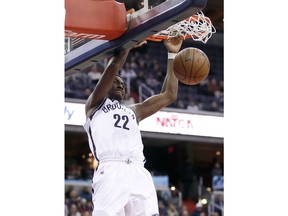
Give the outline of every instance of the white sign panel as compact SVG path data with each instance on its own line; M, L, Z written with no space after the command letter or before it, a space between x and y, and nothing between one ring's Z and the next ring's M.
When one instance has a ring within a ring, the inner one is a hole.
M64 120L65 124L72 125L79 125L83 126L85 123L86 118L85 113L85 105L83 104L73 103L69 103L65 102L64 113Z
M224 137L224 117L215 116L201 115L182 113L173 112L159 111L153 115L141 121L139 125L141 131L153 132L166 133L201 136L218 137ZM76 103L65 103L64 114L64 118L65 124L83 126L86 120L85 113L85 105Z
M181 113L160 111L146 119L140 122L140 127L142 131L149 131L165 133L181 134L190 135L204 136L215 137L223 137L224 133L223 117L216 116L200 115Z

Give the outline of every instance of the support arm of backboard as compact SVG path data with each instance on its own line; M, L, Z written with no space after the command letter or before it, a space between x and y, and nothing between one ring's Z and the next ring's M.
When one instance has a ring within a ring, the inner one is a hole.
M127 32L118 38L110 41L102 40L92 40L78 48L70 52L65 55L65 77L75 73L80 72L93 62L97 62L113 55L116 50L130 47L150 36L160 31L165 29L174 24L181 21L186 18L195 14L206 6L207 0L168 0L136 17L131 19Z

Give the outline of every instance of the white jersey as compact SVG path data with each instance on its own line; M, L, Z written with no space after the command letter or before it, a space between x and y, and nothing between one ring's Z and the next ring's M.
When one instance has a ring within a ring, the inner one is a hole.
M90 149L94 156L99 162L108 158L128 158L138 162L143 162L145 159L143 153L143 145L141 135L138 124L136 118L135 112L131 109L125 106L120 104L119 101L106 98L100 105L96 111L89 117L87 119L84 128L88 135L89 139L89 145Z
M94 156L100 162L94 173L92 184L93 216L116 216L145 216L159 215L158 201L156 192L152 177L150 173L144 166L143 145L141 135L134 111L115 100L113 101L108 98L106 98L92 115L86 121L84 126L89 138L89 147Z

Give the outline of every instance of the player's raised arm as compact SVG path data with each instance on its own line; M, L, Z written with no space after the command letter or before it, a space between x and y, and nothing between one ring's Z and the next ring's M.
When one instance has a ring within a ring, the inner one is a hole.
M178 80L175 75L173 69L173 56L175 56L179 51L182 45L183 39L180 39L174 38L170 40L164 40L164 44L168 52L167 71L163 85L160 93L152 96L147 99L141 103L136 104L131 106L131 108L135 110L137 117L138 122L146 118L175 101L177 99L178 89Z
M179 51L182 45L183 40L175 38L171 38L170 40L164 40L164 43L166 47L168 52L167 69L167 74L164 80L164 82L162 86L161 93L163 93L166 91L172 95L172 97L177 97L178 89L178 80L175 75L174 76L173 65L173 60L175 56ZM170 79L174 79L173 80L176 78L177 82L174 81L170 81Z
M114 81L115 76L119 71L122 67L126 60L128 55L131 48L129 49L124 49L117 52L116 52L114 56L112 56L107 65L100 79L99 80L90 96L88 97L85 108L86 117L90 116L92 113L94 111L107 95L107 94L111 87Z
M104 100L105 97L107 97L108 93L112 86L115 78L115 75L120 71L124 64L131 49L139 47L147 43L146 41L142 41L130 48L124 49L116 52L110 59L101 77L97 83L93 91L89 97L87 98L85 109L86 117L90 116L98 107L100 103Z

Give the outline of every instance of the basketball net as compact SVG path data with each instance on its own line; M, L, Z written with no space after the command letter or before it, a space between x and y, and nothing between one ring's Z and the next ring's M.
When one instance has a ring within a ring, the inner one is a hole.
M200 41L204 43L205 43L211 38L212 34L216 32L216 30L212 23L210 19L204 15L202 11L199 11L197 14L192 16L169 27L165 30L163 30L147 38L146 39L146 40L150 40L158 42L162 41L164 39L168 39L181 36L184 40L188 38L192 38L195 41Z

